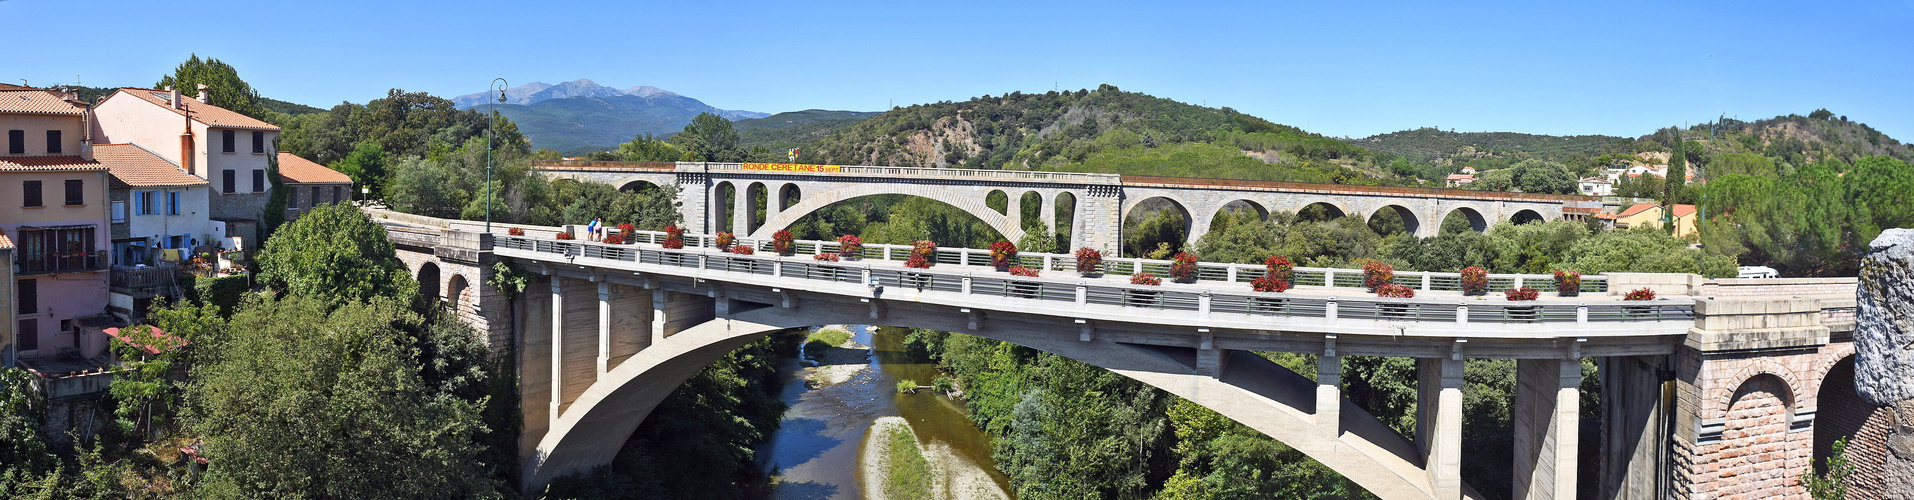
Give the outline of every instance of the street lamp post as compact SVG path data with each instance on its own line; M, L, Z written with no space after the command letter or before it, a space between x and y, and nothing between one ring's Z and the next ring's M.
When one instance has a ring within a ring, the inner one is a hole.
M485 218L485 229L486 233L491 233L491 213L493 202L493 166L492 153L496 135L495 131L496 119L496 102L501 102L505 100L504 90L510 85L501 77L493 80L488 86L488 95L489 99L495 89L497 93L496 100L488 99L488 115L487 132L488 139L487 148Z

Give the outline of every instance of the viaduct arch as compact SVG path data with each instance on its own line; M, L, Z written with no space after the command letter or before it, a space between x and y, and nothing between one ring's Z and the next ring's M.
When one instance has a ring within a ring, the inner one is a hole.
M897 186L889 186L874 184L852 184L804 197L795 205L775 211L767 209L767 220L755 231L751 233L751 237L768 239L776 231L787 229L804 216L834 204L865 196L888 194L902 194L925 198L944 203L965 211L977 217L1009 241L1019 241L1024 235L1017 199L1021 194L1013 196L1006 214L987 207L983 198L942 188L934 185L912 185L900 190Z

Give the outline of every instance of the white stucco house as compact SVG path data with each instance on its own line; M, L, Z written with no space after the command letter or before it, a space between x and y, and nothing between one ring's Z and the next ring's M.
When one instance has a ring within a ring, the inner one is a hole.
M257 221L263 214L271 186L267 174L270 161L277 152L275 146L281 128L257 119L207 103L208 94L204 88L199 89L198 98L188 98L176 89L145 89L128 87L118 89L94 106L94 142L136 145L176 166L185 173L208 182L207 216L210 220L225 223L230 234L250 241L255 238Z

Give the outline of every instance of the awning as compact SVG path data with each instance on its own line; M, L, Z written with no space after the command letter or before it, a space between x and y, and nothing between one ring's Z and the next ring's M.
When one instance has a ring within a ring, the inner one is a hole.
M91 229L97 227L96 225L88 224L79 224L77 225L41 226L19 226L19 229L24 230L54 230L77 229Z

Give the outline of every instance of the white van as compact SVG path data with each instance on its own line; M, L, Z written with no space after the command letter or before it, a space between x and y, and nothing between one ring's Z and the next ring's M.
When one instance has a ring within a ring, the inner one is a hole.
M1771 267L1763 266L1740 266L1738 269L1738 278L1776 278L1779 276L1777 271Z

